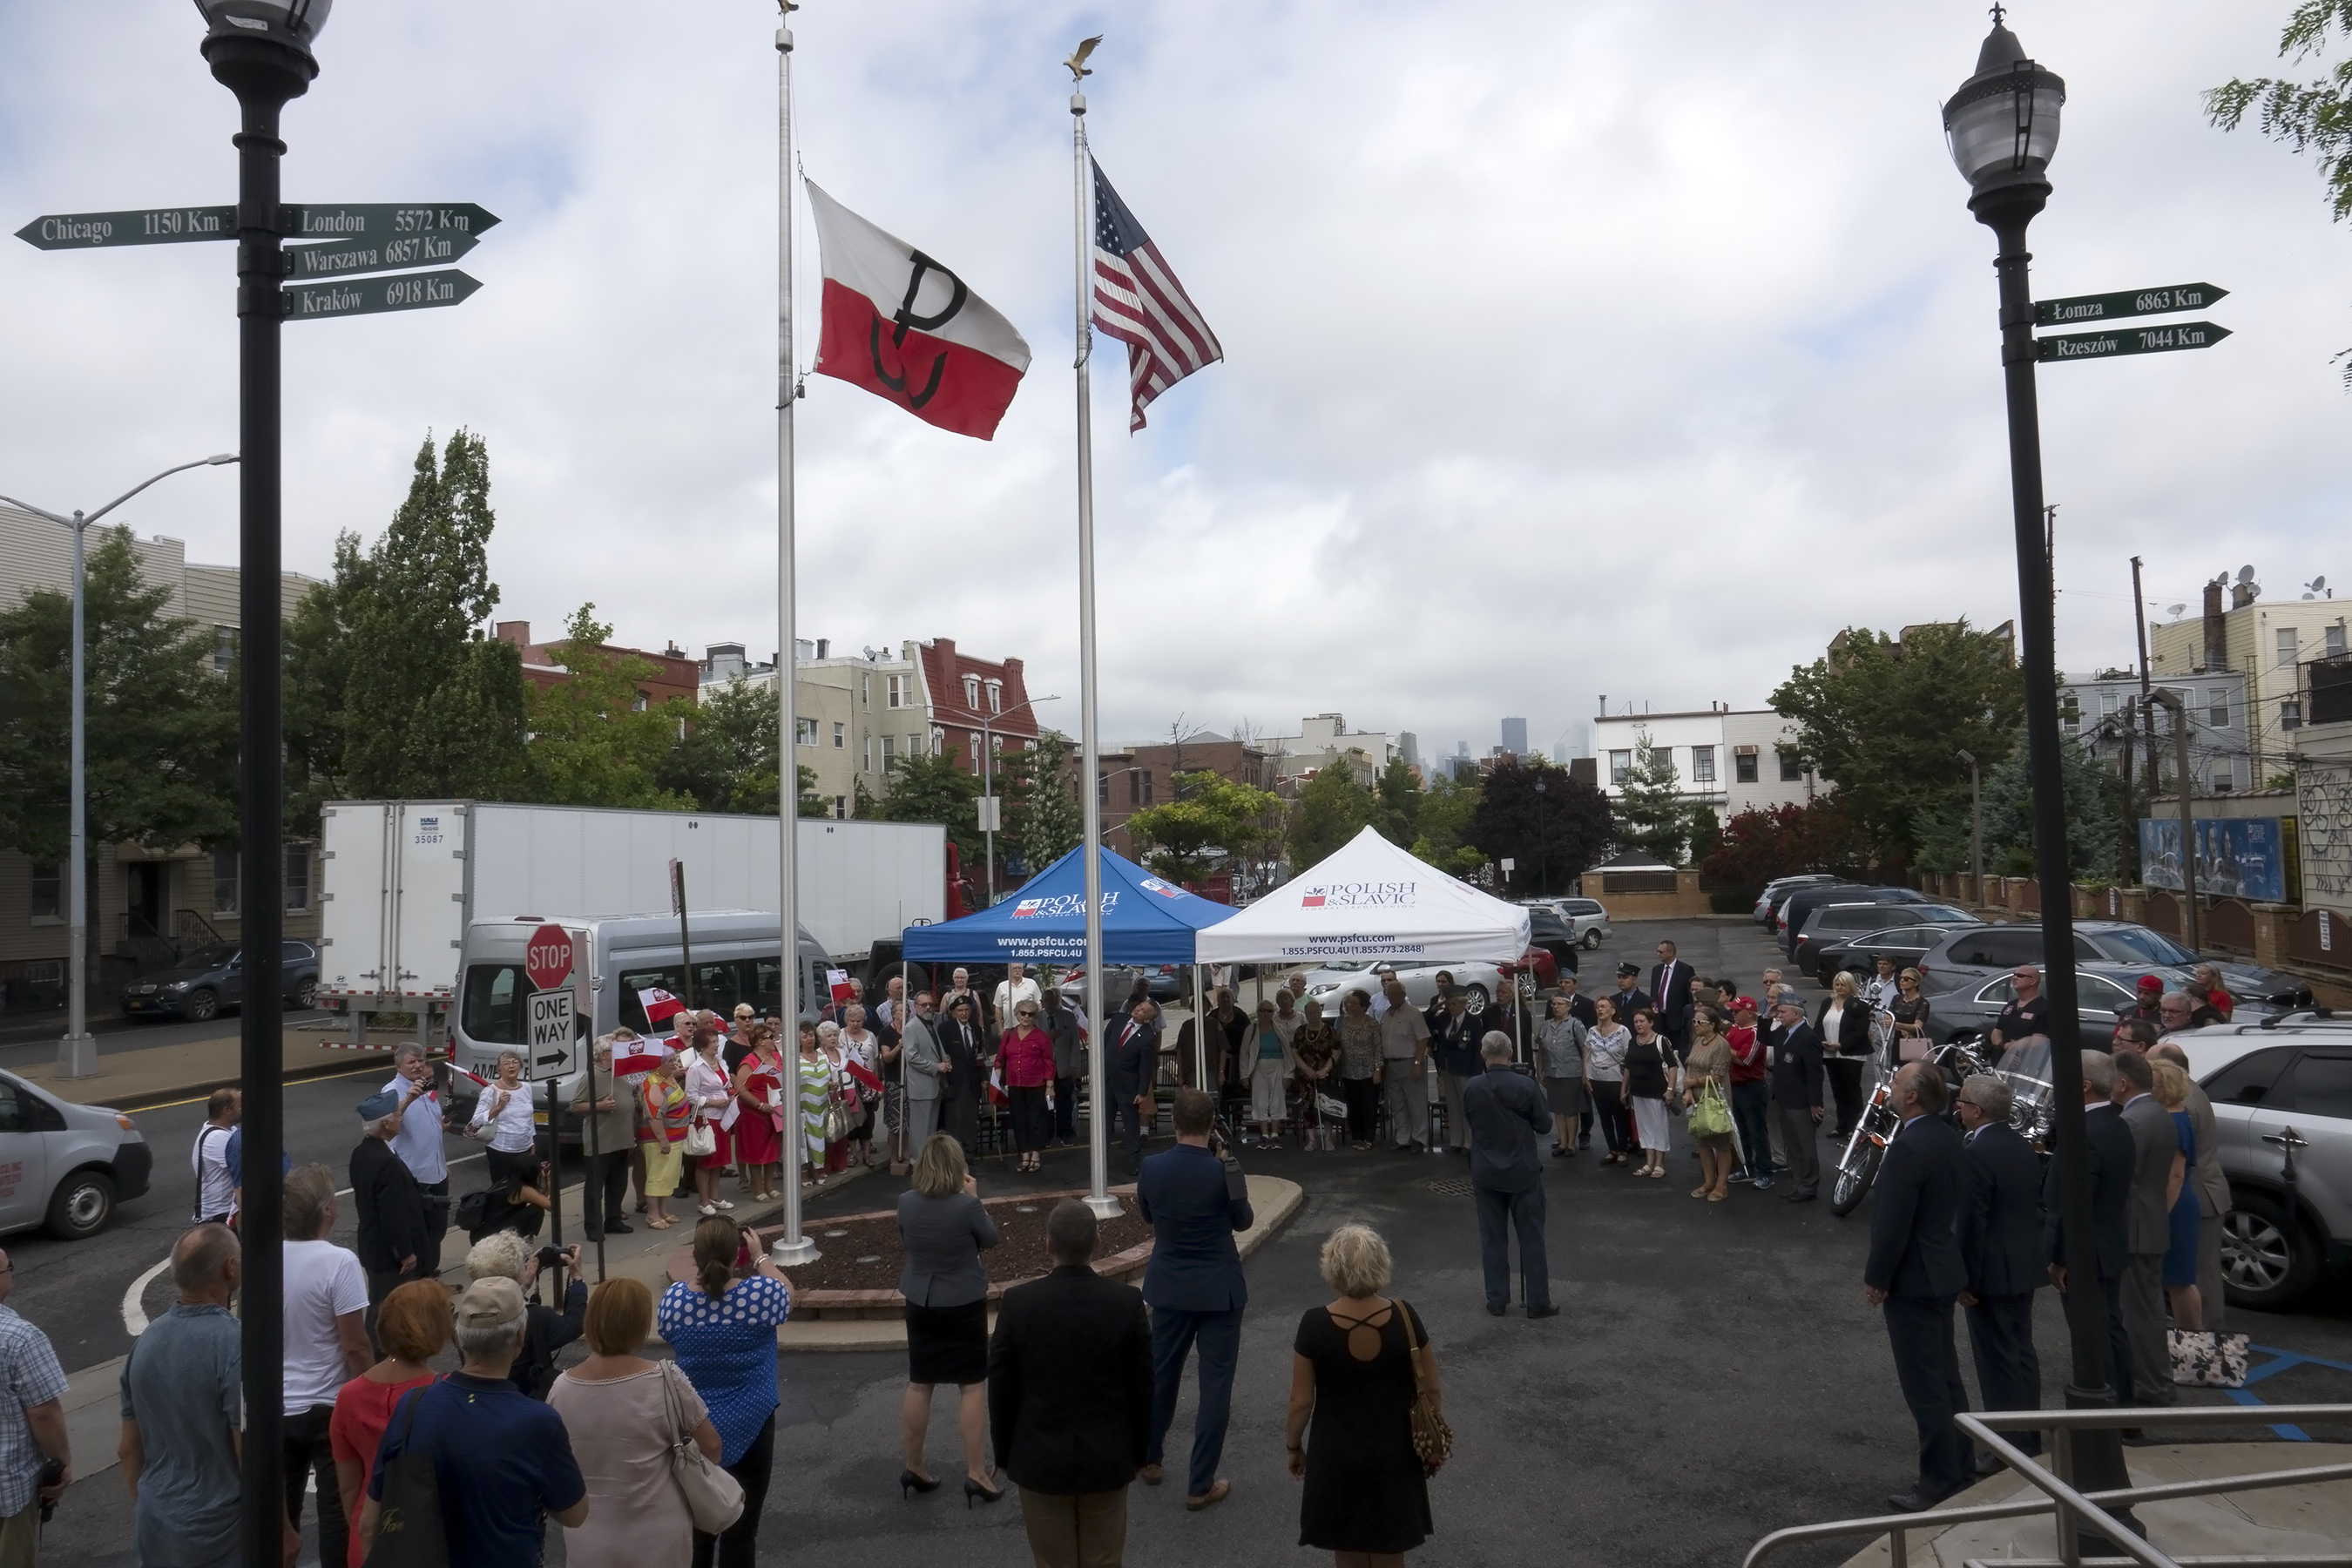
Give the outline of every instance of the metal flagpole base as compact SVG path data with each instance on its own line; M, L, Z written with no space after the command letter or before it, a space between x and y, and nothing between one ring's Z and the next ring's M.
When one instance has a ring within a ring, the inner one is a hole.
M1087 1205L1098 1218L1105 1219L1118 1217L1125 1212L1117 1195L1107 1194L1099 1198L1089 1195L1083 1200Z
M772 1246L769 1254L769 1260L780 1268L795 1267L814 1262L822 1256L814 1242L804 1237L797 1242L778 1241Z
M79 1035L65 1035L59 1040L55 1074L58 1079L83 1079L98 1076L97 1047L94 1036L86 1032Z

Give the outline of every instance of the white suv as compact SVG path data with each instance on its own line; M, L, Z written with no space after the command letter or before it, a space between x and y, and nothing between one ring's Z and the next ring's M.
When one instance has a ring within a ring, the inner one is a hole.
M2329 1268L2352 1256L2352 1018L2332 1017L2323 1012L2295 1012L2252 1023L2218 1026L2170 1037L2189 1054L2193 1074L2213 1101L2222 1168L2231 1184L2231 1209L2223 1220L2223 1269L2231 1303L2262 1310L2285 1310L2311 1290Z

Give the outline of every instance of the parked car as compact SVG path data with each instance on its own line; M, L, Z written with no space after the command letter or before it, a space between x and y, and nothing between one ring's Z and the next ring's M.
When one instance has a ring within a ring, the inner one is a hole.
M1928 903L1925 895L1910 889L1841 882L1798 889L1785 900L1776 917L1776 937L1785 954L1794 956L1794 944L1813 911L1825 905L1872 902L1890 904Z
M2312 1005L2309 985L2292 975L2228 959L2203 959L2160 932L2128 921L2079 921L2073 927L2077 963L2122 966L2137 974L2158 973L2170 987L2188 983L2200 963L2214 962L2239 1004L2267 1014ZM1960 927L1919 960L1924 989L1934 994L1990 977L2021 964L2042 962L2042 933L2039 923Z
M1580 939L1574 924L1558 910L1547 904L1530 904L1529 909L1530 928L1529 949L1542 952L1550 961L1555 972L1578 973Z
M1757 898L1752 915L1757 922L1769 928L1774 924L1780 907L1790 895L1802 888L1842 882L1843 879L1825 873L1813 873L1780 878L1767 883Z
M152 1153L131 1117L110 1109L67 1102L16 1076L0 1071L0 1233L42 1226L62 1239L84 1239L106 1226L119 1202L140 1197L149 1187Z
M1307 973L1308 995L1322 1001L1326 1017L1337 1017L1342 992L1360 991L1369 1000L1381 993L1377 972L1383 967L1393 967L1412 1005L1426 1009L1436 997L1436 977L1441 972L1453 973L1456 985L1468 993L1470 1012L1480 1012L1507 982L1496 965L1480 963L1437 963L1423 965L1386 965L1367 962L1352 962L1331 964Z
M1979 981L1929 997L1933 1037L1942 1043L1978 1043L1987 1038L2001 1010L2015 1000L2014 981L2004 972L1992 979ZM2078 967L2076 980L2081 1046L2085 1049L2108 1050L2122 1016L2137 1006L2134 986L2141 969L2131 966Z
M192 952L178 964L137 977L125 991L121 1005L124 1015L134 1017L180 1017L200 1022L211 1019L225 1008L236 1007L242 1001L242 952L236 943L214 943ZM317 1005L320 989L320 952L308 942L289 940L282 942L282 1001L289 1006L307 1011Z
M1613 934L1607 910L1597 900L1581 897L1559 897L1545 900L1527 900L1531 904L1547 904L1572 927L1579 945L1585 951L1595 951Z
M1864 933L1839 941L1827 941L1816 951L1815 977L1825 988L1838 971L1850 970L1865 979L1875 973L1876 960L1882 955L1893 958L1899 969L1915 965L1938 942L1950 934L1952 928L1949 924L1905 924Z
M2230 1183L2231 1207L2223 1218L2221 1247L2226 1293L2231 1304L2264 1311L2286 1310L2309 1293L2329 1269L2352 1259L2352 1021L2297 1011L2253 1024L2235 1023L2175 1035L2213 1104L2222 1169Z
M1910 924L1946 927L1982 924L1979 918L1953 906L1875 901L1823 905L1812 910L1792 945L1791 960L1798 971L1827 978L1821 965L1822 949L1841 944L1846 937L1900 921Z

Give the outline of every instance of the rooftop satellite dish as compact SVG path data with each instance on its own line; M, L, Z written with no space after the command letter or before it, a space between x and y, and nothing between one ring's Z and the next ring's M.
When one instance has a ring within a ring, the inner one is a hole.
M2254 569L2250 563L2241 567L2236 574L2236 580L2242 583L2252 580L2254 574Z
M2168 613L2177 621L2185 611L2188 606L2184 604L2175 604L2168 607Z

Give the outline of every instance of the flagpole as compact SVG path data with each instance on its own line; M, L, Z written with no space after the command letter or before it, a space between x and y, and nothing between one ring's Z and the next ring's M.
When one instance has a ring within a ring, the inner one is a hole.
M1114 1217L1123 1211L1108 1189L1108 1139L1111 1111L1102 1004L1103 947L1101 922L1101 823L1099 784L1090 406L1089 266L1091 239L1091 183L1084 117L1087 106L1082 86L1084 50L1071 63L1074 83L1070 102L1074 133L1076 393L1082 754L1081 763L1085 863L1086 1008L1089 1044L1091 1186L1087 1204L1099 1217Z
M783 1173L782 1236L770 1247L770 1259L780 1268L816 1261L818 1250L803 1234L801 1173L807 1128L801 1111L801 1053L796 1043L800 1011L796 868L798 805L795 699L796 670L793 411L796 393L793 330L793 143L791 68L793 38L788 23L796 0L779 0L782 14L774 39L779 60L779 325L777 414L779 648L776 659L779 710L779 904L781 955L780 1028L792 1031L785 1056L784 1104L792 1136L785 1142L793 1168Z

